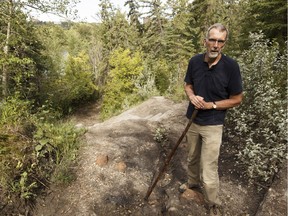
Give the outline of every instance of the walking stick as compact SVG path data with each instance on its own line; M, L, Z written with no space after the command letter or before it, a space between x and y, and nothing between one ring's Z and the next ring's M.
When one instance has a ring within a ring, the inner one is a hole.
M176 144L166 159L165 162L161 168L157 177L152 184L148 189L145 197L143 199L147 201L154 188L159 180L161 176L165 170L180 144L187 132L194 120L199 110L195 109L192 114L192 116L189 121L182 134L178 140Z

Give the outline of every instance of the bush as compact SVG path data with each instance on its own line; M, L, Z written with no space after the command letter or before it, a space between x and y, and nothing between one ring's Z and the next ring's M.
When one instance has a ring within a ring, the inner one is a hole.
M111 55L109 62L111 69L108 75L107 82L104 88L104 95L101 110L101 117L104 119L110 117L120 111L123 110L124 106L128 107L129 105L134 104L139 101L139 97L136 96L137 92L136 82L138 78L141 74L143 70L141 55L139 52L133 53L133 55L129 49L124 50L120 48L114 51Z
M76 130L70 123L61 123L50 117L52 110L48 110L45 106L41 107L41 111L31 114L32 106L30 102L21 99L16 96L8 99L0 105L0 170L1 174L0 181L0 188L1 194L0 199L0 203L6 203L3 205L12 205L22 200L29 200L33 199L41 188L46 187L51 180L59 180L58 175L64 180L68 179L63 177L63 172L67 178L67 171L76 158L77 150L79 146L79 139L83 133L83 130Z
M93 82L93 72L91 64L90 64L88 55L82 52L75 56L68 56L65 63L65 67L62 74L60 74L52 80L47 83L45 87L47 97L52 103L53 107L57 108L65 114L69 113L73 107L84 104L83 102L91 100L95 95L98 89Z
M227 121L227 130L228 134L231 138L238 137L241 143L246 143L238 155L239 162L247 168L246 171L251 183L256 182L263 184L270 184L275 174L279 169L286 157L287 131L287 116L286 109L287 105L286 94L287 90L286 79L287 81L286 72L287 55L281 55L277 44L264 40L263 34L251 34L251 39L253 42L249 50L244 51L238 60L241 68L244 85L244 101L240 107L232 110L228 116Z
M169 70L168 65L166 61L162 59L160 59L154 63L152 67L152 71L154 71L155 75L155 85L160 94L162 95L166 92L169 87L170 83L170 78L171 78L170 74L171 74Z

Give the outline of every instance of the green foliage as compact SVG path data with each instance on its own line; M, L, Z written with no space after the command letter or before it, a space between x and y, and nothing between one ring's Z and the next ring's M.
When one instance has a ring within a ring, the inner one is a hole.
M160 0L140 0L140 1L147 12L146 11L145 17L145 21L143 25L144 29L143 34L141 40L142 38L141 44L145 53L149 54L152 58L161 58L164 54L164 50L165 42L164 38L165 34L165 27L167 19L165 18L164 13L164 8Z
M91 29L91 25L82 23L84 24L75 24L71 26L71 28L65 31L62 30L64 35L65 41L65 46L63 46L67 49L65 51L71 56L75 56L79 55L79 53L83 52L83 50L87 51L91 41L93 32ZM63 34L62 36L63 39Z
M40 88L41 104L48 100L53 107L60 110L65 114L69 113L70 111L86 102L97 99L103 78L102 73L102 65L104 65L101 52L102 48L101 42L99 40L99 29L97 25L81 23L76 24L71 24L68 29L64 29L57 25L40 26L41 37L43 39L46 49L45 54L49 56L51 60L49 62L49 69L41 79L42 84Z
M242 72L244 84L244 91L245 99L241 106L233 111L233 118L228 118L228 127L228 134L232 137L238 137L245 145L242 151L238 155L240 162L247 167L247 174L251 181L257 181L263 183L269 184L275 174L278 170L286 156L287 144L287 112L286 114L287 103L286 96L287 86L286 82L287 78L287 56L280 54L278 45L275 43L271 43L264 39L262 34L251 34L252 45L249 50L246 50L239 59L239 61Z
M169 21L166 26L165 42L166 46L166 50L165 57L171 60L175 64L180 64L184 61L186 62L195 52L194 47L198 45L198 38L194 42L192 38L198 37L196 31L199 32L199 28L195 28L194 25L189 24L191 19L193 19L190 14L188 9L189 7L188 1L184 0L179 5L175 3L170 2L174 16L170 23Z
M46 60L46 65L48 66L49 70L47 70L43 79L45 79L43 81L49 80L50 79L57 75L57 72L62 70L63 66L63 56L66 52L67 46L67 40L65 32L65 29L61 28L62 27L58 25L54 25L48 24L46 25L38 25L37 31L37 35L39 35L39 38L43 44L45 48L42 52L44 55L49 56L49 60L50 61Z
M173 81L172 84L169 88L167 93L166 94L167 97L176 102L180 102L187 99L187 95L186 95L184 90L183 92L184 87L183 83L178 81L177 83L176 79L174 83Z
M163 95L167 90L170 84L170 72L167 64L165 60L160 60L156 62L155 63L152 67L152 71L154 71L155 75L155 83L156 87L161 95Z
M27 16L21 9L27 3L14 1L11 8L6 0L0 6L0 38L3 43L0 52L0 69L2 99L0 107L0 190L7 198L6 203L13 203L12 197L33 198L39 188L44 187L52 180L71 181L70 163L76 158L79 137L83 131L76 130L69 124L63 124L56 121L76 107L80 106L97 95L103 98L101 114L103 118L107 118L133 105L154 95L165 95L177 101L184 99L183 81L189 58L199 52L203 52L202 42L206 28L215 22L221 22L229 28L230 36L225 49L226 54L240 56L239 61L244 79L245 99L242 105L228 113L227 132L231 139L238 138L243 145L239 154L239 160L243 166L247 167L247 174L250 180L268 184L286 156L287 132L286 94L287 86L287 57L285 51L287 36L287 3L282 0L239 1L221 0L167 0L165 5L158 0L129 0L126 4L130 6L129 20L107 0L101 0L100 5L101 23L94 24L65 22L60 25L49 23L37 23L28 21ZM32 0L28 4L43 11L56 11L62 13L68 12L70 3L74 5L75 1L44 1ZM165 131L158 127L155 134L155 140L161 142L165 141ZM250 32L264 32L260 35L255 34L249 39ZM139 13L145 7L145 13Z
M135 25L129 25L129 23L125 17L125 15L116 10L112 5L109 0L104 0L106 1L101 1L100 5L101 9L101 13L100 11L102 21L100 26L101 34L101 39L103 43L103 50L105 57L108 57L112 51L116 48L120 47L124 49L128 49L133 50L137 49L137 30Z
M45 157L46 154L53 155L55 164L58 165L62 163L63 158L69 154L68 158L74 160L76 155L74 151L78 149L75 147L75 142L78 134L73 130L73 126L68 124L66 125L60 125L47 123L45 124L39 124L36 131L34 135L34 140L38 143L35 147L37 157Z
M138 32L141 34L143 30L143 26L140 22L139 20L140 18L139 6L139 2L136 1L138 0L127 0L124 5L129 7L128 17L130 21L131 25L135 26L136 27Z
M114 114L123 109L123 101L126 101L126 105L133 104L140 100L135 95L137 89L135 83L138 77L139 77L143 70L141 54L139 52L133 53L128 49L124 50L120 48L115 50L111 55L109 62L112 68L109 73L106 84L104 90L104 96L102 104L101 115L104 118L110 117Z
M87 101L93 97L97 89L93 82L93 73L92 68L87 55L83 52L74 57L69 55L65 63L65 67L63 73L52 83L48 83L47 87L49 91L50 96L49 97L52 102L54 107L60 108L64 113L68 113L72 108L80 104L84 101Z
M146 58L143 63L144 68L142 73L139 76L135 82L135 85L137 89L136 91L137 95L136 96L140 99L138 100L143 101L146 99L150 98L150 97L159 95L159 92L156 87L155 82L155 74L152 70L151 68L154 61L154 60Z
M66 123L46 123L37 125L37 130L34 135L34 140L37 144L35 146L34 152L38 160L49 157L55 168L53 175L55 181L66 181L67 176L69 179L69 172L67 172L72 162L76 161L77 152L79 145L79 138L81 134L83 134L84 130L76 130L72 124Z
M6 18L12 15L5 11L4 14L0 13L1 16L5 22L0 22L0 35L2 36L4 49L0 49L0 56L1 60L0 62L2 79L1 80L2 97L6 97L15 93L19 94L23 97L31 99L37 98L38 85L37 81L42 76L41 72L46 69L45 65L43 62L47 58L40 53L43 47L40 41L38 40L35 27L31 22L28 22L25 14L17 8L13 8L13 16L8 19ZM5 36L5 42L4 39L4 34Z
M154 138L153 138L156 142L161 143L163 143L161 144L165 143L168 139L167 129L164 127L160 125L161 126L157 127L154 135Z
M245 16L245 20L249 19L251 21L244 24L243 33L247 34L252 31L253 33L261 31L264 33L265 37L271 40L275 39L279 43L281 52L286 49L287 33L287 1L283 0L272 0L274 1L266 0L252 0L247 2L247 8ZM250 24L253 23L253 25Z
M7 98L5 102L0 105L0 170L1 174L0 181L0 188L2 195L6 200L2 201L8 203L17 202L18 197L21 199L33 199L41 188L46 187L51 180L51 175L54 176L53 181L59 180L56 177L64 174L67 176L67 171L76 158L77 152L79 145L79 138L85 131L75 129L74 126L68 123L57 123L50 115L55 116L53 110L49 110L48 106L44 106L37 112L31 112L33 107L29 101L25 101L16 96Z
M25 101L20 99L18 95L14 97L11 96L6 99L6 101L1 104L0 109L0 119L1 119L0 123L0 127L5 127L10 126L8 125L15 126L22 125L23 118L24 119L29 118L30 115L29 110L31 104L29 101Z

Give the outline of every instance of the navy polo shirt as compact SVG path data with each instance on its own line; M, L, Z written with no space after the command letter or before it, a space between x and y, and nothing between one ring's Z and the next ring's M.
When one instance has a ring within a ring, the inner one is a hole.
M222 54L221 58L217 64L209 68L208 63L204 61L204 54L198 54L190 59L186 75L184 81L188 84L192 84L194 93L199 96L203 97L206 102L212 102L227 99L232 95L238 94L242 92L242 80L238 63L234 60L226 55ZM194 121L196 124L203 125L217 125L224 124L226 110L220 110L211 109L207 110L199 110L199 111ZM190 101L186 114L187 118L191 118L194 107Z

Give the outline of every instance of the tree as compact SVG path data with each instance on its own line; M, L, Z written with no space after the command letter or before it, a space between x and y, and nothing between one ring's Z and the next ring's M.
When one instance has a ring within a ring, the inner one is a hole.
M167 64L169 61L167 72L166 70L166 75L169 81L169 93L174 92L174 89L182 85L185 71L186 71L188 61L195 52L194 46L195 44L193 41L198 28L195 29L194 27L189 25L189 22L191 18L191 13L189 13L189 7L190 5L187 0L171 0L167 2L167 3L171 12L169 21L166 26L165 43L165 57Z
M262 31L266 37L271 40L275 39L280 45L282 51L286 49L287 33L287 1L283 0L272 0L274 1L266 0L253 0L249 1L243 1L243 8L246 12L245 16L242 17L242 39L245 49L249 45L247 40L250 32L256 33ZM245 21L249 19L249 22ZM253 25L250 24L253 23Z
M148 11L141 15L143 15L144 23L144 31L142 43L143 48L145 51L145 53L148 53L153 56L159 59L162 55L163 57L164 45L165 41L164 40L165 31L164 28L166 21L164 14L164 8L162 5L160 0L140 0L140 3L142 3L141 7L145 8Z
M11 44L11 31L17 32L16 28L20 29L24 27L18 26L17 27L17 23L23 23L23 17L24 13L22 12L26 9L29 14L29 9L33 9L40 10L44 12L53 11L61 13L68 13L67 6L69 3L65 1L59 1L55 0L51 1L30 0L24 1L26 0L5 0L1 2L0 10L0 14L6 22L1 23L1 25L5 26L5 41L3 45L3 59L7 60L5 64L2 64L2 95L4 98L8 96L9 86L9 70L7 64L8 59L10 59L9 54L11 47L10 42ZM76 1L74 0L71 2L73 3ZM25 16L25 21L27 18Z
M198 46L194 45L196 46L194 47L199 47L199 44L202 44L202 40L205 32L208 27L214 23L218 22L222 22L222 17L226 16L223 13L223 5L221 1L219 0L196 0L194 1L193 1L190 8L190 12L192 16L190 20L190 25L199 28L199 32L197 34L198 42Z
M69 113L73 107L76 107L80 104L91 99L97 90L97 88L93 82L93 73L92 66L90 63L88 55L83 51L74 56L68 54L62 73L54 80L50 80L50 82L46 83L46 89L50 94L47 95L48 99L53 103L53 107L60 109L65 114Z
M175 64L183 64L183 61L187 62L190 57L195 53L193 41L194 34L192 28L189 27L189 20L191 15L188 10L189 6L188 0L174 0L172 1L168 1L168 5L170 5L171 11L171 15L172 19L167 23L165 39L166 43L166 49L165 56Z
M5 18L8 20L6 30L6 37L5 42L3 48L4 59L6 59L8 55L9 45L10 36L11 28L11 19L13 12L13 1L11 0L7 1L5 1L4 4L1 4L1 15L2 15L4 19L2 20L5 20ZM7 66L3 64L2 67L2 95L5 97L7 97L8 93L8 71ZM8 10L8 14L7 15L3 12Z
M143 71L142 58L140 52L133 53L128 49L119 48L112 52L109 59L109 63L112 69L110 70L105 87L104 92L103 101L101 110L101 114L103 118L107 118L123 109L124 107L134 103L138 100L136 96L137 90L135 83L138 78Z
M40 70L41 71L45 70L44 62L46 58L40 53L43 48L37 37L36 30L32 23L26 21L26 15L16 8L14 8L12 3L11 7L14 15L17 18L9 19L0 24L4 26L1 33L6 35L3 50L0 50L2 74L2 96L4 99L10 94L17 92L23 97L30 99L36 99L38 84L38 77L41 76ZM14 29L10 27L14 25Z
M129 25L127 19L125 19L125 15L118 10L115 10L113 6L109 0L102 0L100 4L101 8L101 13L100 11L102 21L100 25L100 31L102 48L101 53L102 51L102 55L100 78L102 84L105 84L107 77L111 69L111 65L107 62L111 61L109 59L112 52L120 48L124 49L128 49L134 51L140 47L139 43L137 30L135 25Z
M137 0L127 0L124 5L124 6L128 5L129 7L128 18L130 18L130 24L135 26L140 34L140 36L143 32L143 26L140 22L141 13L139 12L139 8L140 8L139 4Z
M73 24L72 28L68 30L65 34L68 42L67 47L67 51L73 55L75 55L80 52L84 50L88 53L91 64L93 68L93 72L94 76L93 79L97 87L102 88L100 87L104 85L105 77L103 76L103 72L105 68L104 57L104 42L102 42L102 24L82 23L76 23L78 24ZM72 35L73 40L70 39Z
M81 1L79 0L69 0L71 1L63 0L13 0L16 5L28 13L26 14L28 15L34 10L44 13L49 13L54 14L61 17L68 17L75 18L76 15L77 17L77 10L74 10L74 6Z
M191 3L190 10L190 16L189 23L187 29L193 27L190 31L193 35L193 44L195 48L196 52L202 52L203 48L202 44L208 27L215 23L221 23L225 25L229 30L229 34L230 34L228 43L230 43L224 51L229 53L229 52L239 48L238 40L240 33L243 20L239 19L242 17L243 11L240 10L240 5L241 1L231 0L196 0Z

